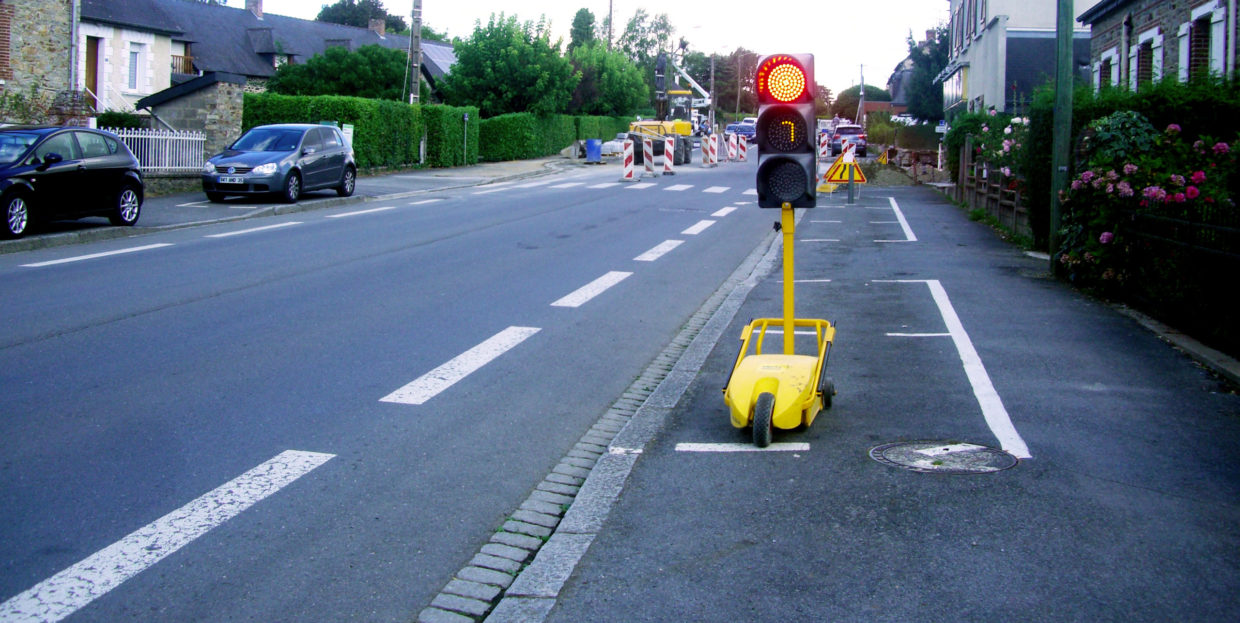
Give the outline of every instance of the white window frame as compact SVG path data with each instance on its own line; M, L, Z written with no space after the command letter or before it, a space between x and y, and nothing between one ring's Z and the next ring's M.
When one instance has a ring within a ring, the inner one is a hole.
M1101 53L1098 62L1094 63L1093 68L1093 85L1096 92L1100 91L1102 86L1101 73L1101 68L1104 62L1109 60L1111 64L1109 80L1110 85L1115 86L1119 86L1119 72L1120 56L1118 46L1109 49Z
M1164 38L1159 27L1155 27L1140 34L1129 50L1129 83L1131 91L1136 91L1138 87L1138 61L1140 48L1147 42L1151 42L1152 53L1151 60L1151 82L1157 82L1162 79L1163 63L1163 48Z
M121 38L123 45L122 62L124 66L121 76L123 80L122 91L128 95L144 95L152 93L153 72L152 53L154 42L154 34L135 31L121 30ZM132 66L134 45L138 46L137 68ZM131 75L136 78L136 84L131 86L130 79Z
M1225 44L1227 11L1221 0L1213 0L1191 10L1189 22L1182 23L1177 33L1179 45L1179 56L1178 79L1182 82L1187 82L1189 73L1189 53L1191 25L1206 16L1210 16L1210 41L1208 65L1210 71L1215 74L1222 75L1225 70Z

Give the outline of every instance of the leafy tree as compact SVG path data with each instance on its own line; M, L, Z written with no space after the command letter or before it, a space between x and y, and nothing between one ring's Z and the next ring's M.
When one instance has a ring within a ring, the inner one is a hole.
M582 8L576 14L573 21L570 33L571 40L566 50L570 52L581 46L589 44L596 40L594 29L595 27L595 17L588 9Z
M856 85L841 92L836 98L832 107L833 113L843 118L852 119L859 124L861 119L855 119L860 101L861 85ZM876 86L867 84L865 88L865 98L867 102L882 101L888 102L892 100L889 92Z
M424 22L421 29L421 38L424 40L451 43L446 32L441 33L436 31Z
M588 45L584 45L573 50L570 54L570 61L582 78L573 93L568 111L573 114L617 116L627 116L648 105L648 92L640 71L634 63L619 51L610 51L599 41Z
M381 99L401 100L405 77L407 56L406 51L368 44L352 52L342 47L329 47L323 54L312 57L304 64L287 64L280 67L267 86L271 92L289 95L341 95Z
M935 30L935 37L924 46L918 45L910 33L908 40L910 56L914 62L913 72L906 88L906 99L908 103L908 113L919 120L927 122L936 122L944 118L943 88L941 83L935 83L934 79L946 66L949 59L950 41L946 27L940 27Z
M559 43L551 44L549 29L543 21L536 30L532 23L519 24L515 15L507 17L502 12L498 17L493 13L485 26L477 21L471 37L454 45L457 62L442 82L442 92L446 102L452 105L476 105L485 118L512 112L527 112L547 114L564 112L581 77L567 60L560 55Z
M628 22L617 42L619 49L635 63L642 72L652 95L654 91L654 72L659 51L670 51L672 35L674 31L666 14L661 14L651 18L644 9L639 8Z
M745 112L753 112L757 110L757 100L753 82L759 55L742 47L737 49L727 56L716 58L715 69L715 89L717 106L723 110L730 110L738 114Z
M820 84L816 84L817 90L815 100L815 115L818 117L827 117L831 116L831 112L832 93L829 88Z
M385 19L385 31L400 32L407 31L409 27L402 17L394 15L389 15L383 6L381 0L338 0L335 4L323 6L315 20L320 21L367 28L371 19Z

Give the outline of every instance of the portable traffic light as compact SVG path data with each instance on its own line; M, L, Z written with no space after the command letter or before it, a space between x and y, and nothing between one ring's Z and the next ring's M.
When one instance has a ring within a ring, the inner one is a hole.
M816 206L817 158L815 104L814 62L812 54L775 54L763 58L758 65L755 80L759 109L755 140L758 146L759 162L756 182L759 208L780 208L786 202L793 207L812 207Z

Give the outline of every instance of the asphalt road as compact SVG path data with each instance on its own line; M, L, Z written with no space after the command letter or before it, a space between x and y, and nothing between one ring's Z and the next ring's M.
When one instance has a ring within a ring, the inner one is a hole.
M0 299L5 301L5 324L0 336L0 453L4 458L0 491L0 620L145 621L410 620L469 558L770 230L771 215L749 206L753 164L706 170L695 166L648 184L617 184L618 167L579 170L542 178L379 201L0 255Z
M776 431L772 452L750 452L748 431L733 429L719 389L727 382L742 328L749 318L780 315L780 272L755 274L756 281L674 409L649 416L661 430L647 445L623 450L639 457L600 529L551 537L587 539L585 556L547 556L517 581L492 620L551 621L1232 621L1240 617L1240 398L1216 377L1125 315L1048 277L1046 260L1027 257L927 188L867 188L857 205L818 207L801 218L797 233L797 316L832 320L839 327L829 369L838 389L833 408L804 430ZM1005 449L1023 458L1007 470L961 475L933 471L969 454L963 444ZM879 462L870 455L886 443L930 441L912 462L932 471L921 473Z

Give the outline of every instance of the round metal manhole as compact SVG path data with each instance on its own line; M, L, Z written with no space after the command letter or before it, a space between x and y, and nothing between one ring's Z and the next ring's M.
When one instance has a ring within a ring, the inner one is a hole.
M921 473L964 474L978 474L991 473L1011 468L1019 462L1017 458L1001 450L979 445L955 442L914 441L885 444L874 448L869 452L872 458L882 463Z

